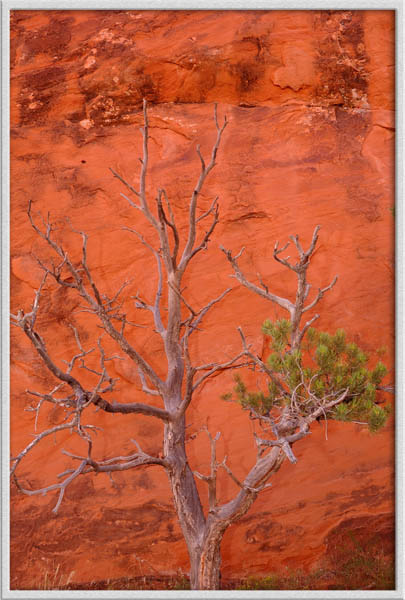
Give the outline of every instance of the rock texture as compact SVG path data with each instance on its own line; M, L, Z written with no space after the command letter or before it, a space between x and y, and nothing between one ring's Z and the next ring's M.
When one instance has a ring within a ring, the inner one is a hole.
M139 175L141 100L148 99L151 133L148 192L164 185L173 203L179 223L186 225L188 201L199 171L196 143L207 154L214 138L213 101L230 121L216 166L204 191L201 209L207 209L215 195L220 196L220 222L208 250L196 260L187 280L187 301L200 308L232 283L234 289L210 315L191 349L195 361L223 360L240 348L236 327L240 325L259 353L265 344L259 329L263 319L283 315L229 279L230 270L218 244L237 252L244 244L243 268L254 280L259 272L276 294L293 294L295 282L271 259L274 243L298 232L307 244L317 223L321 226L319 250L314 256L311 275L314 288L328 284L337 273L340 281L323 301L318 327L332 331L341 326L376 359L375 349L386 347L385 361L393 381L393 312L394 11L15 11L11 20L11 274L12 310L28 309L41 276L35 255L45 259L48 253L29 225L25 209L31 198L35 212L50 213L67 247L78 256L77 236L64 221L89 233L89 261L100 288L112 295L125 279L132 279L124 298L130 315L134 316L132 297L139 290L147 300L153 297L156 281L153 258L122 225L151 233L120 193L125 191L107 168L111 167L137 186ZM317 425L312 436L296 445L298 465L285 464L246 516L227 531L223 543L223 574L229 577L299 567L314 568L345 529L355 530L365 540L372 531L388 546L393 534L393 418L382 432L373 437L361 425L332 423ZM135 575L188 571L187 552L177 524L165 475L156 469L116 474L113 487L107 477L82 478L70 486L57 516L52 513L55 497L23 497L12 487L11 522L11 586L17 589L40 586L45 573L58 568L78 582ZM220 400L220 394L232 388L232 374L225 374L206 384L191 406L188 431L191 462L201 471L208 467L209 442L199 430L206 423L212 432L222 431L219 456L226 454L236 475L244 476L255 458L251 424L239 407ZM32 439L34 420L26 390L49 391L54 383L18 329L12 331L11 447L17 453ZM51 288L41 304L40 328L56 361L70 360L76 347L68 322L87 328L86 347L91 347L99 333L93 320L79 311L79 300L68 292ZM131 437L139 440L148 452L159 452L160 424L151 419L96 413L90 422L105 429L97 436L95 456L106 457L132 450ZM20 474L36 485L49 483L71 463L59 450L81 450L62 434L39 448L21 464ZM122 401L143 397L136 369L127 362L114 359L111 372L120 379L119 394ZM164 355L151 329L136 328L132 337L157 369L164 370ZM43 408L37 426L44 429L61 418L55 410ZM225 474L219 486L221 500L230 499L237 489ZM148 315L136 314L137 323L149 326Z

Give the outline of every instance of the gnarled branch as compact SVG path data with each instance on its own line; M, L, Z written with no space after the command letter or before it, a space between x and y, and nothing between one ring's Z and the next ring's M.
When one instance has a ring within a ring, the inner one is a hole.
M320 226L315 227L310 245L306 252L302 247L298 235L290 237L298 252L299 258L298 262L294 264L288 261L289 256L284 258L280 256L287 248L290 242L288 242L281 248L275 243L273 254L273 258L284 266L295 272L297 276L297 290L294 304L287 298L280 297L269 292L268 286L264 283L259 274L260 287L248 280L240 268L237 261L243 250L243 249L234 258L230 251L220 246L222 250L233 268L234 276L242 285L264 298L280 306L289 312L292 327L291 334L291 349L294 350L298 349L306 332L310 326L320 315L316 315L306 322L303 328L300 330L300 324L303 313L315 307L316 305L331 288L336 284L337 275L329 285L319 290L315 299L305 306L305 302L308 296L311 287L306 278L307 270L310 264L310 260L315 250L318 238L318 233Z

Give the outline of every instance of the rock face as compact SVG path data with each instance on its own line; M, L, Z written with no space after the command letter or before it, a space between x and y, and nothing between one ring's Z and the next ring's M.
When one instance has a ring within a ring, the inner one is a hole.
M151 138L148 189L152 201L158 187L164 187L172 201L180 231L186 228L188 202L199 173L196 145L207 155L214 139L213 102L229 120L217 163L202 196L201 212L208 208L216 194L220 199L220 220L208 250L197 257L185 283L188 302L199 309L232 283L233 291L210 313L190 350L196 363L222 361L240 350L239 324L259 354L265 345L260 328L264 318L281 318L281 312L229 279L230 269L218 244L235 251L247 247L240 263L249 277L257 281L258 272L276 295L293 294L295 281L272 258L274 243L298 232L306 245L316 224L321 225L320 242L309 275L315 290L339 275L338 285L321 301L318 327L333 332L340 326L376 360L375 349L386 347L385 362L391 370L386 383L393 380L394 179L394 11L13 11L11 20L11 277L12 313L22 307L28 311L42 274L34 255L46 260L47 250L30 227L26 212L28 203L60 226L57 234L74 257L80 257L79 238L64 220L89 234L88 259L99 287L112 296L126 279L131 281L123 297L129 313L139 325L151 325L147 315L134 309L132 297L139 291L148 302L153 298L156 282L154 258L123 225L151 234L137 211L119 194L126 191L110 173L109 166L137 187L141 152L142 98L148 99ZM228 577L267 573L289 567L315 568L344 529L380 535L385 545L393 536L393 419L374 437L360 424L328 423L315 426L313 434L296 445L297 465L285 464L272 480L273 487L262 493L248 514L226 532L223 543L223 574ZM187 552L176 519L166 475L155 468L117 473L113 486L106 476L78 478L68 489L57 516L53 515L54 495L26 497L12 487L11 522L11 586L16 589L39 587L45 574L58 570L78 583L125 576L188 571ZM243 478L255 460L251 422L240 408L219 398L234 385L230 372L207 383L193 401L188 419L189 453L192 466L204 472L209 463L209 442L200 429L206 423L212 433L220 430L219 459L226 454L236 476ZM25 410L33 402L26 389L46 393L56 384L20 331L12 328L11 445L15 455L32 439L35 414ZM80 300L67 289L50 287L41 304L40 326L55 361L69 360L78 351L69 323L89 332L81 340L90 349L100 333L94 320L80 310ZM103 458L131 452L133 437L150 453L160 452L161 423L138 416L112 416L99 411L88 421L102 428L95 441L94 455ZM53 483L57 474L70 467L71 461L61 450L84 451L63 434L39 446L21 464L19 475L36 487ZM119 401L133 401L144 396L135 366L118 358L111 361L111 374L120 378ZM152 328L134 328L131 340L163 374L165 357ZM37 425L39 431L61 421L56 409L42 408ZM220 501L228 501L238 490L225 473L219 483ZM116 348L103 337L106 350L116 354ZM204 503L207 495L204 482L199 483Z

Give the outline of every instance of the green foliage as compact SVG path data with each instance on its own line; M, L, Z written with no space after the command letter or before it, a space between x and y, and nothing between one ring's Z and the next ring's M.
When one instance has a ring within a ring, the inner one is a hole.
M381 407L377 405L374 405L371 410L369 414L369 428L371 432L376 432L385 425L389 411L390 413L389 407Z
M265 414L271 410L277 403L275 399L277 393L277 389L271 379L267 386L267 394L261 391L255 392L249 392L245 384L242 380L239 375L235 375L235 380L236 384L234 390L237 400L244 409L252 408L260 414Z
M379 362L374 369L371 374L371 382L376 385L379 385L386 374L387 373L387 369L385 365L383 363Z
M236 384L234 390L237 400L243 408L251 407L261 414L266 414L275 406L281 406L294 400L300 407L303 415L307 414L324 398L332 398L348 389L346 400L332 409L331 417L343 421L359 421L367 423L371 432L377 432L386 422L388 410L376 404L377 387L388 372L386 366L380 361L372 370L367 367L369 356L355 343L347 340L345 331L341 329L332 334L311 328L307 331L305 340L299 349L291 350L291 323L285 319L273 322L268 319L263 324L262 331L269 336L271 352L267 361L267 366L273 374L273 379L269 379L267 393L249 391L239 375L235 378ZM226 399L230 400L230 395L226 394Z
M349 421L350 419L350 415L351 409L348 405L348 404L341 403L335 408L334 417L336 420L345 421Z
M287 344L289 335L291 331L291 324L287 319L282 319L276 323L272 323L268 318L262 325L262 329L263 333L272 337L273 341L273 348L276 350L280 350Z

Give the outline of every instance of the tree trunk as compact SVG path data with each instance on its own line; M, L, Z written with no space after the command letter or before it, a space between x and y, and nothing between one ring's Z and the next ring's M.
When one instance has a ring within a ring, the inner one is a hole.
M199 557L199 560L196 571L196 579L191 583L196 586L191 589L210 590L217 590L220 588L221 566L221 544L224 533L229 523L222 522L209 529L205 537L203 547ZM193 577L193 565L191 574Z
M176 510L181 528L187 545L190 561L190 582L192 590L212 590L219 589L221 560L220 547L223 535L230 521L217 518L211 514L205 518L193 475L186 457L184 439L184 416L177 422L172 422L165 425L165 456L171 467L168 473L173 495Z
M207 548L206 548L200 553L190 555L191 572L190 573L190 586L192 590L216 590L220 589L221 564L220 543L215 543Z
M191 569L191 581L192 589L200 589L193 586L197 584L197 571L195 567L199 563L206 522L194 477L187 460L185 449L185 425L183 416L177 421L171 422L165 425L164 444L165 457L171 468L167 471L172 491L174 504L184 538L186 542L190 559Z
M190 582L192 590L216 590L220 588L221 565L221 554L220 549L223 536L227 528L246 513L256 498L258 493L254 486L264 484L271 471L277 470L280 462L285 458L279 447L274 448L264 457L260 459L246 479L246 488L242 489L234 500L222 506L213 506L205 518L195 481L194 476L188 463L185 450L185 427L184 416L177 421L172 421L165 425L165 459L171 464L168 473L176 510L181 528L187 545L190 561Z

